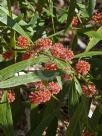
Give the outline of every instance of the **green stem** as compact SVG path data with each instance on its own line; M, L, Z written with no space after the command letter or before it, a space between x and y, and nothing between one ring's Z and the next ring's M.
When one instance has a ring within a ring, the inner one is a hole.
M13 29L11 32L11 46L14 50L13 51L14 61L16 64L16 59L17 51L14 49L16 49L16 45L15 32Z
M51 13L52 26L53 31L55 34L55 27L53 15L53 1L51 0L49 0L49 9Z
M9 16L12 17L12 13L11 6L11 1L9 0L7 0L7 4L9 13Z
M59 34L64 32L64 30L60 30L62 31L59 31L53 34L48 36L50 38L54 36L59 35Z

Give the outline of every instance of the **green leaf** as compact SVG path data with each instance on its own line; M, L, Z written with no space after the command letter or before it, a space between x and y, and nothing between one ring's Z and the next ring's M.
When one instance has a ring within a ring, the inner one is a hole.
M62 83L61 76L57 76L56 79L57 77L57 81L62 91Z
M0 10L0 22L1 22L14 30L23 36L27 37L29 40L30 41L32 42L28 35L22 28L18 23L9 16L1 9Z
M65 68L67 67L71 67L71 65L70 64L65 62L65 61L55 58L54 59L53 61L57 64L58 68L64 71L65 73ZM69 74L74 72L72 71L68 70L70 71L66 71L69 72L66 74L70 73Z
M17 86L29 83L34 82L40 81L43 80L48 80L46 81L51 80L52 80L56 78L59 74L58 72L48 72L44 71L46 72L42 71L37 71L39 72L31 73L24 75L16 77L13 77L4 81L0 82L0 88L8 88Z
M2 128L4 132L5 136L14 136L13 123L12 119L12 115L10 105L7 101L7 92L5 91L2 98L2 103L0 105L0 125Z
M21 26L25 27L26 26L26 28L30 33L33 32L33 30L32 27L29 26L30 25L32 24L26 23L24 20L20 20L20 18L22 18L22 14L20 16L16 16L15 14L12 13L12 17L16 23L18 23ZM9 15L8 10L4 8L5 6L2 7L0 6L0 10L2 10L2 12L5 12L5 14ZM34 25L34 24L33 25ZM28 26L28 27L27 27Z
M65 13L57 20L61 23L62 23L66 20L68 15Z
M93 31L88 31L90 32L86 32L85 34L92 38L99 39L97 40L102 40L102 36L101 33Z
M69 97L71 106L73 106L75 109L76 104L77 105L79 101L77 90L76 90L74 82L73 82L70 92L70 99Z
M79 3L77 3L78 9L79 9L79 13L81 16L81 17L85 19L85 18L88 19L89 17L89 15L85 4Z
M16 88L13 88L13 90L15 93L16 98L14 102L13 102L11 106L12 110L13 124L14 128L16 128L21 118L24 114L25 109L27 105L27 104L24 103L26 102L22 102L21 97L22 97L20 93L20 89ZM19 107L19 105L20 105L20 106ZM15 109L15 107L16 107L16 108Z
M22 61L15 64L9 66L1 70L0 71L0 81L4 80L10 77L15 75L15 73L20 72L18 71L24 70L24 69L37 63L45 62L49 60L49 58L42 56L40 56L36 58L30 58L32 59Z
M87 52L81 53L79 54L74 56L74 58L78 58L89 57L100 55L102 55L102 51L89 51L91 52Z
M73 115L76 110L77 107L79 103L79 97L77 91L75 87L75 84L74 79L71 83L71 84L68 91L68 111L70 119L71 119Z
M90 16L91 17L93 13L96 3L96 0L88 0L88 9L87 7L88 13Z
M65 33L67 31L70 25L74 15L75 11L76 4L76 0L71 0L70 3L69 9L68 12L67 23L65 29Z
M46 117L45 116L41 122L32 133L33 134L28 135L31 136L41 136L43 132L46 128L47 127L48 127L51 122L52 122L59 112L59 109L58 108L56 109L51 113L49 113Z
M67 131L66 136L76 136L74 134L77 127L77 125L78 125L83 113L83 102L81 102L78 106L75 112L74 113L73 117L72 117L69 125Z
M82 95L82 89L80 84L77 78L75 76L74 79L75 87L77 91L79 94L80 95Z
M94 36L93 38L90 38L90 40L86 49L85 52L87 52L92 49L100 41L101 33L102 33L102 27L101 27L98 29L96 34L94 33L93 35L92 32L88 32L84 34L90 35L90 33L91 33L92 36ZM95 35L97 35L96 38ZM99 38L98 38L98 35L99 35ZM98 34L98 35L97 34Z
M0 62L2 62L3 58L1 54L0 55Z
M56 118L55 117L47 129L46 134L46 136L56 136L56 133L58 125L58 119Z
M99 110L99 107L96 107L96 108L91 118L90 120L89 118L89 121L91 129L95 131L100 119L101 115L102 115Z

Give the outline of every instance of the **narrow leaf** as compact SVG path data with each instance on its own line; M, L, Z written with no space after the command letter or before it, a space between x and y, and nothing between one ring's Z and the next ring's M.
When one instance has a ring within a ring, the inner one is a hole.
M100 38L96 37L92 37L94 38L90 38L90 40L86 49L85 52L87 52L93 48L100 40ZM100 36L102 32L102 27L100 27L97 31L97 32Z
M56 78L56 75L57 77L59 73L57 72L47 72L39 71L36 73L31 73L24 75L16 77L13 77L4 81L0 82L0 88L8 88L17 86L29 83L34 82L40 81L43 80L51 80L55 78Z
M13 123L12 119L12 115L10 105L7 101L7 92L5 91L2 98L2 104L0 104L0 124L2 128L4 131L5 136L14 136Z
M81 53L79 54L74 56L74 58L78 58L89 57L100 55L102 55L102 51L89 51L91 52L87 52Z
M0 81L4 80L12 76L14 76L14 74L20 71L25 69L26 68L35 64L39 62L40 63L41 62L45 62L49 60L49 58L42 56L40 56L36 58L30 58L32 59L22 61L15 64L9 66L1 70L0 71Z

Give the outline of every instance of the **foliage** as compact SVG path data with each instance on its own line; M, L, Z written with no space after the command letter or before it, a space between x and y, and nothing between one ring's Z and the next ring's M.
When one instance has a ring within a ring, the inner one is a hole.
M102 122L101 124L102 116L102 84L101 86L102 78L102 51L98 44L101 43L102 37L102 13L98 13L94 14L94 10L96 5L96 0L89 0L86 2L74 0L66 1L64 6L57 3L57 1L49 0L17 0L1 0L0 3L0 130L3 130L2 136L14 136L16 133L18 124L23 122L21 120L22 116L27 116L23 119L28 121L27 130L24 130L26 136L41 136L45 134L47 136L55 136L58 132L59 122L63 120L67 120L67 129L64 135L67 136L86 136L85 134L92 136L102 136ZM83 38L87 39L85 50L83 47ZM63 107L67 107L67 113L66 117L64 112ZM91 116L90 115L91 106L95 106ZM68 38L68 42L64 41ZM26 110L29 110L28 114Z

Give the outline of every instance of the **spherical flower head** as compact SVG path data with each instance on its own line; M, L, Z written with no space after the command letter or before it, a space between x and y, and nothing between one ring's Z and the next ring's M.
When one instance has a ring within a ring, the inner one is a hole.
M92 96L93 95L97 92L95 91L97 91L95 86L93 85L95 84L89 84L88 87Z
M72 50L70 49L65 49L65 61L70 61L74 58L74 54Z
M96 93L96 87L92 84L87 85L89 86L84 85L82 86L82 90L85 95L91 97Z
M77 27L79 22L77 17L73 17L72 22L73 23L71 23L73 27Z
M48 62L44 64L44 69L50 71L52 70L55 71L58 69L57 64L56 64L52 62Z
M58 83L53 82L49 82L48 84L48 88L53 96L53 94L58 94L59 93L61 89L59 85L58 84Z
M32 52L24 52L26 53L22 54L22 58L20 59L25 60L30 59L32 56Z
M90 64L87 62L83 60L79 60L77 64L76 65L76 70L78 74L86 75L89 71L90 69Z
M28 38L27 38L23 36L19 36L17 39L17 45L21 47L21 48L25 48L29 46L29 43Z
M50 100L51 98L51 92L50 91L46 89L47 90L42 90L43 102L46 102Z
M15 98L15 93L14 92L10 90L9 92L8 90L7 97L9 103L10 103L14 102Z
M52 45L52 41L48 38L41 38L39 39L38 39L37 43L36 41L35 49L37 52L46 51L50 49Z
M5 52L4 51L3 56L4 60L11 60L13 58L13 54L12 50L9 50Z
M63 80L66 81L70 80L70 82L73 78L74 77L70 74L65 74L63 75L62 76Z
M36 92L31 92L31 94L29 96L30 102L33 104L41 104L43 101L42 92L40 91L34 91Z
M39 104L49 101L51 97L51 94L49 90L47 90L43 89L45 90L34 91L36 92L31 92L31 95L30 93L29 98L32 104Z
M64 52L65 50L62 44L60 43L55 43L51 48L51 52L53 56L59 58L63 59Z
M43 81L37 81L39 82L35 82L33 83L36 89L41 90L43 90L45 87L45 83L44 85Z
M92 16L92 20L97 24L98 24L102 25L102 12L97 12Z
M90 90L89 92L88 86L84 85L82 85L82 90L83 92L86 96L90 96Z

